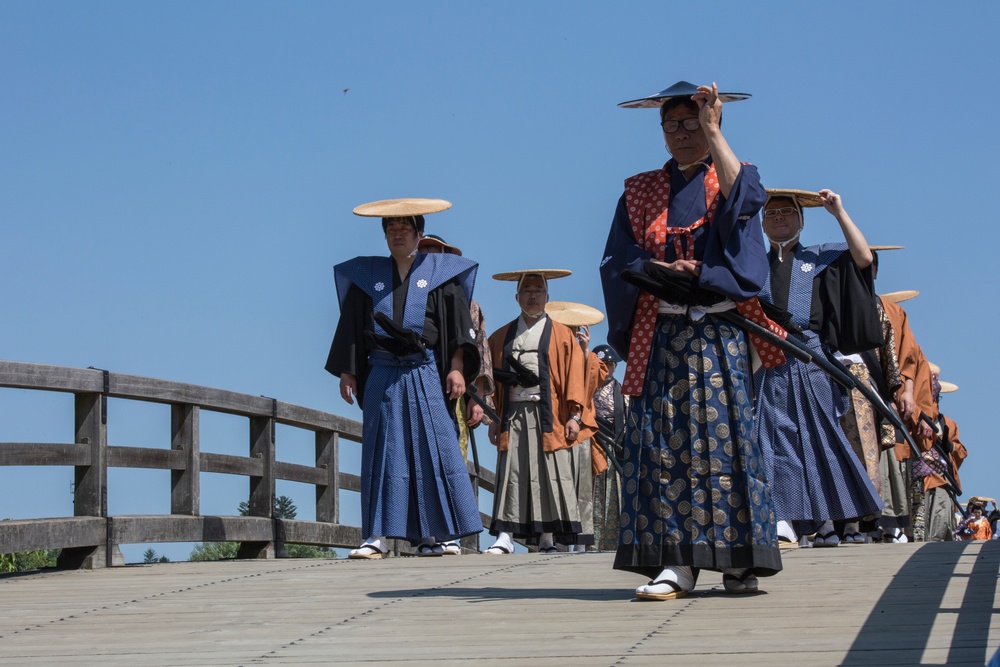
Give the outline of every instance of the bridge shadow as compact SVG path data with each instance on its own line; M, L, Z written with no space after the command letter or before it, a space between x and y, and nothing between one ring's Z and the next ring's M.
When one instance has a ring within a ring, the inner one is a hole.
M372 598L429 597L450 598L472 603L478 603L503 600L571 600L595 602L608 601L620 601L631 594L630 589L614 588L581 588L577 589L557 588L468 587L463 588L449 586L446 588L421 590L407 589L374 591L366 594Z
M983 543L930 543L917 550L898 571L872 610L841 665L848 667L929 664L923 659L935 623L940 629L955 626L946 659L938 664L983 664L992 652L988 646L991 617L997 610L994 605L1000 559L1000 543L987 542ZM944 600L949 585L966 578L963 599L958 607L946 607ZM975 557L970 574L955 572L961 561ZM968 552L979 546L978 554Z

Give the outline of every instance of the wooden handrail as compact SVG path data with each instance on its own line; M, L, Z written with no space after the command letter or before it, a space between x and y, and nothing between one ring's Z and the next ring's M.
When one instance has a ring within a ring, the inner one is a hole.
M339 471L339 444L342 439L360 443L363 426L358 421L269 398L177 382L105 371L0 360L0 387L75 394L75 444L0 443L0 466L73 466L75 473L74 517L0 522L0 554L39 549L62 549L59 567L94 568L121 563L119 544L153 542L240 541L239 557L272 557L281 552L284 542L346 547L356 546L361 538L360 527L340 525L339 490L360 491L360 477ZM107 510L107 469L111 467L164 469L171 472L171 514L148 516L109 516ZM108 397L165 404L171 406L171 450L107 444L107 401ZM242 475L250 479L249 516L200 516L200 476L202 472ZM251 421L247 457L200 451L200 410L243 416ZM310 484L316 487L316 522L272 519L276 479ZM315 436L316 464L312 466L276 460L275 424L312 431ZM493 491L494 472L484 469L477 472L469 465L474 488Z

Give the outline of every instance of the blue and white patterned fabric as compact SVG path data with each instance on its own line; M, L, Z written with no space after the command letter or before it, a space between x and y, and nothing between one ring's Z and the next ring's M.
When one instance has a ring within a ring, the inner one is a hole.
M362 533L365 538L373 536L407 539L414 543L428 536L444 542L480 532L483 528L478 506L458 443L457 429L447 410L432 350L400 358L378 349L369 355L370 370L364 395L362 449ZM458 276L467 297L471 298L477 264L456 255L420 255L411 269L402 326L419 333L424 327L428 294L444 283ZM364 257L336 266L337 286L341 304L352 282L372 297L374 310L392 317L392 263L390 258Z
M674 565L719 570L727 568L752 568L758 576L772 575L781 569L774 514L759 449L754 439L745 332L710 315L695 323L688 315L658 315L652 353L642 395L632 400L627 418L622 489L620 543L614 567L655 577L664 567Z
M764 458L765 470L778 520L815 522L854 519L880 513L884 503L845 436L839 419L849 410L849 393L818 367L789 356L786 363L774 368L759 368L754 377L756 404L755 432ZM813 279L848 249L845 243L795 248L787 308L793 323L804 330L804 341L815 355L825 355L824 347L815 332L809 330ZM759 298L772 302L770 275Z

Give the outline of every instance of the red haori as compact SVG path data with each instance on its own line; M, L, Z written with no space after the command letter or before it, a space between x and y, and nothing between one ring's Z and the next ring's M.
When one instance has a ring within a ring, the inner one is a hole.
M764 312L757 297L744 301L736 303L736 308L739 313L748 319L766 328L783 339L787 339L787 332L779 325L768 317ZM765 368L772 368L786 363L786 358L782 350L773 344L751 333L750 337L751 343L757 351L761 364Z
M720 205L720 187L714 164L710 166L704 178L706 214L687 227L670 227L667 222L670 197L670 175L669 162L661 169L636 175L625 180L625 197L632 232L639 245L657 260L665 260L665 246L668 235L673 237L674 248L679 259L694 259L694 231L706 224L710 225ZM632 323L626 370L622 390L624 394L636 396L642 393L654 336L658 302L657 298L648 292L640 292ZM784 330L765 316L756 298L736 305L741 314L785 337ZM771 367L785 363L784 355L779 349L751 335L751 342L756 346L764 367Z
M665 260L665 245L668 235L672 235L677 258L694 259L694 245L693 232L705 224L710 224L719 206L720 187L714 164L710 166L704 178L706 214L687 227L669 227L667 222L670 197L670 175L669 162L661 169L636 175L625 180L625 195L629 218L633 234L640 246L660 261ZM641 395L650 354L657 315L657 298L647 292L640 292L632 325L625 377L622 392L627 395Z

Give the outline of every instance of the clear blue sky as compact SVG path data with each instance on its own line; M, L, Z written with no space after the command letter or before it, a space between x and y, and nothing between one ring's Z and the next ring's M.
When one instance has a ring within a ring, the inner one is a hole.
M489 280L493 272L538 266L570 268L575 275L551 285L552 297L602 306L597 266L624 177L660 166L667 159L654 110L618 110L616 103L657 91L682 78L755 95L726 108L724 130L738 157L756 163L766 186L836 190L871 243L907 245L907 250L883 254L878 291L920 290L907 307L918 342L960 392L946 396L941 407L956 419L971 456L962 471L967 494L1000 494L992 474L1000 463L994 444L991 352L999 315L989 288L997 276L996 186L999 4L983 2L947 6L936 3L493 3L31 2L0 3L0 305L0 358L77 367L89 366L269 396L358 418L338 397L336 380L321 369L338 315L331 266L352 256L386 252L377 221L353 217L353 206L374 199L416 195L450 199L455 207L428 219L428 232L440 234L481 263L477 295L492 329L517 315L510 285ZM0 441L71 441L71 397L0 389ZM0 518L71 515L69 469L0 468ZM169 473L114 470L109 478L110 511L118 515L169 512ZM168 409L112 401L110 443L169 447ZM202 513L232 513L247 491L245 479L204 476ZM245 421L204 415L203 450L245 452ZM827 213L808 213L804 242L839 241L837 225ZM279 430L278 458L306 462L312 450L309 438ZM279 485L311 519L312 489ZM184 559L190 546L155 545L173 559ZM136 561L143 546L125 552Z

